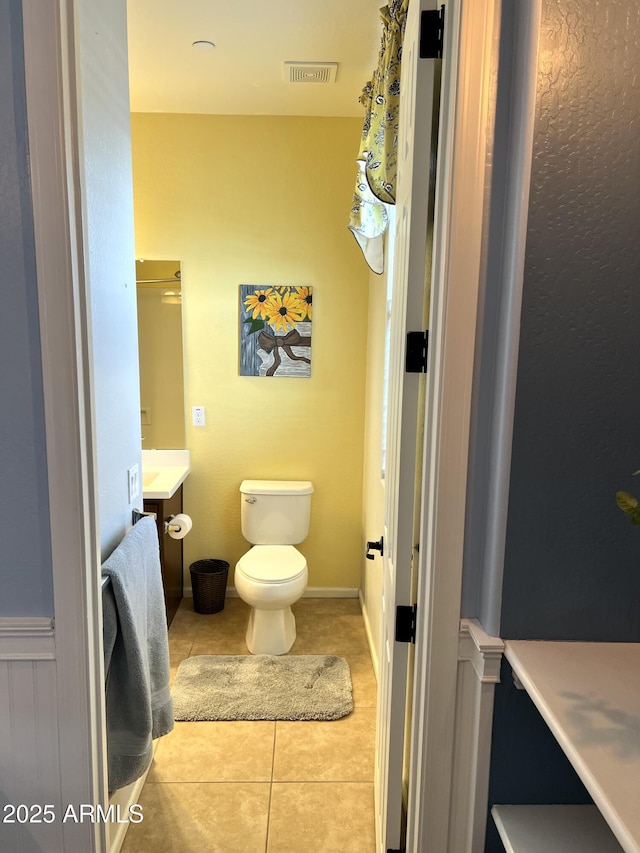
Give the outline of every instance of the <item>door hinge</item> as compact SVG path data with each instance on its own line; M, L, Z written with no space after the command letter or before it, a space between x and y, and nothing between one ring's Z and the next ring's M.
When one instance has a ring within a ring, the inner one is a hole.
M443 40L445 11L445 7L441 6L440 10L426 10L421 13L420 38L419 57L422 59L441 59L443 54Z
M396 607L396 615L395 638L396 642L407 643L415 643L416 635L416 621L417 607L415 604L407 606L400 605Z
M405 367L406 373L427 373L428 339L429 335L428 330L423 331L407 333Z

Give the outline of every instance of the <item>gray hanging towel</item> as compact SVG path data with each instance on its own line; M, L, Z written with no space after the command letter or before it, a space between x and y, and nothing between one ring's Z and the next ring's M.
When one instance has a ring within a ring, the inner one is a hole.
M103 589L103 618L106 688L106 708L109 791L126 786L141 776L150 765L152 756L152 740L170 732L174 725L172 701L169 686L169 651L164 596L160 565L158 536L155 521L150 517L142 519L131 528L120 544L102 566L102 574L111 580Z

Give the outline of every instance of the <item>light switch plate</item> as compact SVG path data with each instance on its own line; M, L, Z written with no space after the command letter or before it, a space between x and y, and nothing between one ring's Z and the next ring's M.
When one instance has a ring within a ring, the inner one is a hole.
M136 464L128 469L128 499L130 504L140 493L140 485L139 468L138 464Z

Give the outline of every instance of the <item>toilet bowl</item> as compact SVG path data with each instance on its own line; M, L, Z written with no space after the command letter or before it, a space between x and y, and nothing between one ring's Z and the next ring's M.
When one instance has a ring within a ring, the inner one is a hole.
M235 587L238 594L251 608L246 636L247 647L252 654L284 655L291 649L296 637L295 618L290 608L304 593L308 579L307 559L294 546L305 539L309 529L311 496L314 487L307 481L274 481L244 480L239 488L242 496L241 515L243 537L254 546L240 558L235 567Z
M235 586L238 594L251 608L246 635L247 647L252 654L284 655L291 649L296 636L295 618L290 608L303 594L307 584L308 572L306 559L293 545L256 545L237 562L235 572Z

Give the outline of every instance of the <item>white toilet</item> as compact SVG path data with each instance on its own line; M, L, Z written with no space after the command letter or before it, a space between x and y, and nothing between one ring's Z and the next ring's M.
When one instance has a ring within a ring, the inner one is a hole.
M252 608L246 635L246 641L249 651L254 654L278 655L288 653L296 637L295 619L290 607L302 596L307 584L308 576L306 558L293 546L305 540L309 529L312 483L303 481L244 480L241 484L241 520L242 534L253 546L237 563L235 569L235 587L238 594Z

